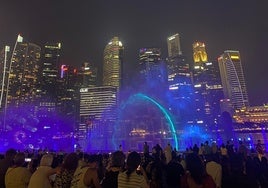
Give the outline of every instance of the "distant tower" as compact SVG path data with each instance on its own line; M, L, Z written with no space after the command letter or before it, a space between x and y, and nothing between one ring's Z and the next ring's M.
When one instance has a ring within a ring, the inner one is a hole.
M190 64L186 61L186 57L182 54L180 45L180 41L179 34L175 34L167 38L168 56L167 62L168 82L169 91L173 99L173 103L169 104L169 108L172 112L172 113L176 114L176 117L179 117L178 121L185 123L192 120L193 116L192 117L193 101L193 94L194 94L192 81L191 77ZM185 106L185 108L181 110L181 106Z
M81 71L79 71L80 80L82 88L83 87L96 87L97 85L97 68L90 63L89 62L85 62L85 64L84 62L81 68Z
M111 39L111 40L106 46L104 50L103 79L103 85L106 86L114 86L118 88L120 88L122 83L122 69L123 63L122 65L123 51L123 46L121 40L120 42L118 37L115 37Z
M34 102L37 96L37 88L39 83L38 81L38 77L40 65L39 61L40 61L41 48L37 45L32 43L22 42L22 41L16 43L11 59L9 70L7 89L7 104L18 107L24 104L30 104Z
M205 48L205 44L201 42L195 42L193 45L193 58L195 63L207 62L208 60L207 54Z
M182 55L181 49L180 42L179 34L177 33L167 38L168 52L168 56L169 58L176 57L180 55Z
M226 50L218 59L222 84L223 86L224 96L226 99L230 99L234 109L238 109L240 108L249 106L249 102L248 97L245 80L241 62L240 54L239 51Z
M0 104L0 108L1 110L3 106L4 107L6 97L7 85L6 87L7 83L7 79L8 73L7 75L8 67L7 61L8 57L7 58L9 51L10 53L10 48L9 46L5 46L3 50L0 53L0 79L1 87Z
M44 93L45 94L52 95L52 97L55 93L57 80L59 78L60 64L61 44L62 43L46 43L44 47L42 63L42 89Z
M139 69L142 74L142 72L144 73L150 71L151 68L155 66L160 62L161 58L161 50L158 48L141 48L139 51Z
M167 73L166 62L162 60L161 55L161 49L159 48L141 48L139 52L139 67L140 77L143 81L142 80L143 85L145 82L148 86L157 88L160 87L159 83L160 84L161 84L161 87L165 87L167 80Z
M212 125L217 123L220 112L220 101L223 97L222 88L220 80L219 68L217 62L209 62L207 56L206 50L205 48L205 44L201 42L195 42L193 45L193 58L194 62L193 73L193 80L195 91L196 118L197 122L207 125Z
M58 79L57 84L57 109L60 114L65 117L65 119L69 118L68 121L74 121L73 117L75 116L73 115L78 115L76 113L78 106L79 97L78 96L79 89L78 82L78 72L76 68L72 66L66 65L61 65L61 70L60 79Z

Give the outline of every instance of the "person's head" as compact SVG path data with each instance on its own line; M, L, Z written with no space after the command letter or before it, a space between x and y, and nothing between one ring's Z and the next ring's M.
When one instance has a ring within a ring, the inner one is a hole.
M127 158L127 174L128 176L137 169L138 165L139 166L141 162L141 156L136 152L134 151L130 153Z
M264 156L261 157L261 162L262 166L267 165L268 165L267 160L268 159Z
M99 156L96 154L91 154L93 155L89 155L88 158L88 162L91 166L96 168L97 166L98 168L99 160Z
M194 153L191 153L186 156L186 167L189 172L190 172L191 176L197 184L201 184L202 183L202 179L205 173L205 168L203 163L201 159L198 155Z
M32 159L28 164L28 168L32 174L33 173L36 171L36 170L39 164L39 163L38 159Z
M42 155L44 156L42 157L40 162L40 166L51 166L53 161L53 156L49 154L44 154L46 155Z
M123 167L125 162L125 158L126 158L124 153L121 151L117 151L113 153L111 159L111 166L114 167Z
M5 154L5 158L9 159L13 159L17 153L15 149L8 149Z
M71 171L76 169L78 165L78 161L79 159L77 154L75 153L71 153L67 155L63 162L63 166L62 167L67 170Z
M236 154L232 156L231 155L230 160L231 172L234 174L242 174L243 172L243 167L244 169L243 163L243 159L240 155Z
M17 153L14 158L14 165L17 166L23 166L25 162L25 154L21 152L19 153Z

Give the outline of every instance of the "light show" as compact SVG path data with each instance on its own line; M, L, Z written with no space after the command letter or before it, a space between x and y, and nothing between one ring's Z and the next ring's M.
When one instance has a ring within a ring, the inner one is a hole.
M155 106L162 113L164 118L166 122L164 124L168 127L163 127L162 131L161 129L158 130L158 134L164 134L166 138L166 140L170 140L170 141L175 148L178 148L178 141L174 125L174 123L171 116L167 110L160 104L157 101L150 97L141 93L140 93L130 96L129 99L123 104L122 104L119 110L119 121L121 120L124 113L123 111L129 106L133 105L139 101L142 103L146 103L147 101L147 105ZM146 131L146 126L142 128L140 127L132 127L132 131L128 134L130 135L128 136L139 135L143 138L147 136L154 135L157 133L154 129L149 130L147 129ZM118 137L121 133L119 125L119 123L117 123L114 130L113 135L113 141L112 139L115 150L118 146L119 145L115 143ZM152 141L149 141L149 143L153 143L153 139ZM144 141L148 141L149 140L144 139ZM166 136L167 135L171 135L170 136Z

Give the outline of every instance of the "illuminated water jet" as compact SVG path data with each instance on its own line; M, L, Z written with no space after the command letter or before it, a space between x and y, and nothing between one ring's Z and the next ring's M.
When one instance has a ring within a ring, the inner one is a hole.
M128 105L131 105L138 101L143 100L144 100L155 106L161 111L165 118L168 123L173 139L173 145L177 150L178 148L178 141L176 133L175 126L172 120L172 117L166 109L158 102L154 99L146 95L141 93L138 93L131 96L123 103L122 104L119 110L119 121L120 119L121 121L123 112ZM116 141L116 133L117 135L119 131L120 132L119 122L118 121L114 127L114 132L112 138L112 142L115 150L116 148L117 150L118 144Z

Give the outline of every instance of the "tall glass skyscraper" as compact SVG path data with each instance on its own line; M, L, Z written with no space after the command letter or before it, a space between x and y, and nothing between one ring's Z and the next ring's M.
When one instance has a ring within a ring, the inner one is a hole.
M17 107L23 104L30 104L35 101L37 93L37 87L39 83L38 77L40 65L39 61L40 61L41 48L37 45L32 43L25 43L27 42L21 43L21 42L16 45L14 50L12 56L8 78L8 85L7 83L8 90L7 103Z
M123 56L123 48L124 50L121 40L120 42L118 37L115 37L111 39L111 40L106 46L104 50L104 54L103 71L103 85L106 86L114 86L118 88L120 88L122 83L122 72L123 66L122 62Z
M6 85L7 85L8 65L7 61L8 59L8 55L10 51L10 47L6 45L0 53L0 81L1 85L0 89L1 93L0 98L0 110L4 106L6 97L7 90Z
M194 43L193 44L193 58L195 63L199 63L206 62L208 61L207 52L206 54L205 44L201 42L196 42Z
M61 43L46 43L44 47L42 63L42 76L41 74L42 80L42 91L47 95L52 95L55 93L57 80L59 77L60 63Z
M139 51L139 71L141 74L145 74L145 75L149 73L153 68L153 67L158 66L161 60L161 49L159 48L141 48Z
M195 91L196 119L200 124L211 125L216 124L220 115L220 101L223 97L222 91L222 87L220 81L219 68L217 62L209 62L206 51L205 44L202 42L195 42L193 45L193 58L194 62L193 71L193 80Z
M245 80L239 51L230 50L226 50L218 59L222 84L223 86L224 96L226 99L230 99L235 110L243 107L249 106L249 102L248 97Z
M179 34L177 33L167 38L168 53L168 57L176 57L180 55L182 55L181 47L180 45L180 41Z
M97 86L97 67L93 66L93 64L88 62L84 62L81 68L81 69L78 74L79 74L81 85L83 87L93 87Z
M181 51L179 34L175 34L167 38L168 56L167 63L168 83L169 91L172 97L174 102L169 105L169 109L180 119L176 120L180 122L186 123L192 119L193 99L192 101L193 93L193 88L191 76L190 66L185 57ZM184 106L185 108L181 107Z
M88 131L94 127L99 128L98 124L103 121L104 122L105 121L107 126L109 121L114 122L116 119L116 113L115 109L117 108L117 92L118 88L117 87L109 86L102 86L100 87L95 87L81 88L80 91L80 105L79 114L80 122L78 127L78 131L79 137L83 139L87 134Z

